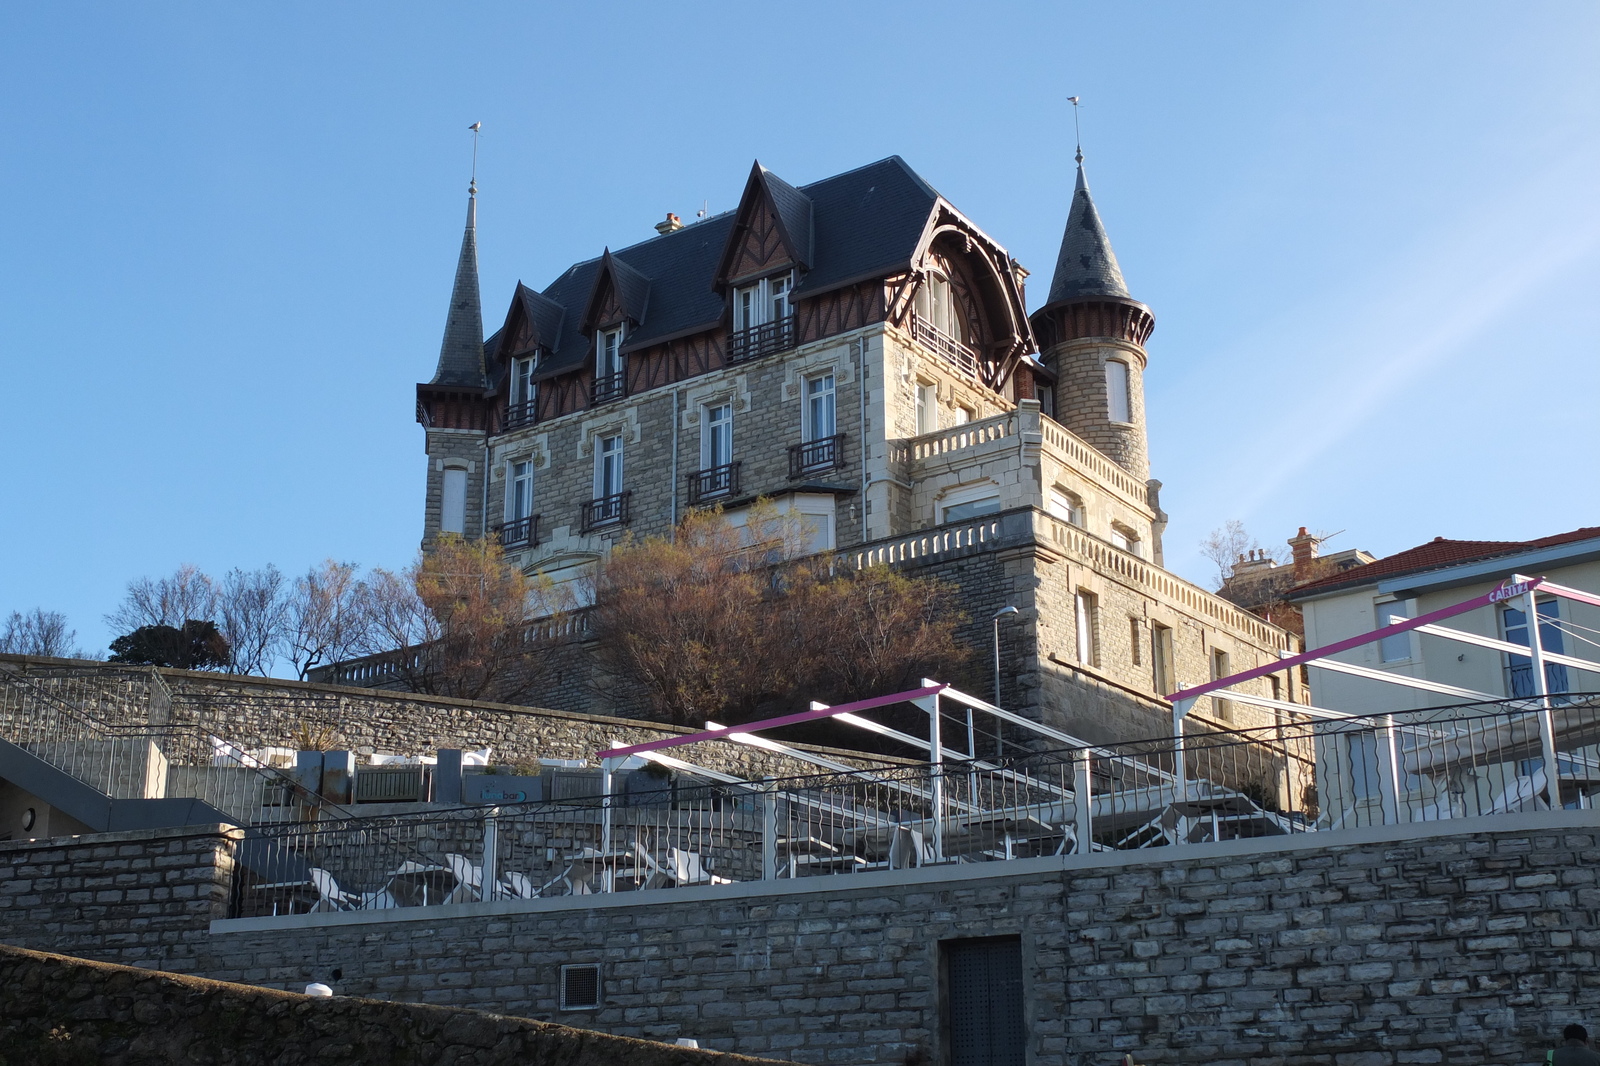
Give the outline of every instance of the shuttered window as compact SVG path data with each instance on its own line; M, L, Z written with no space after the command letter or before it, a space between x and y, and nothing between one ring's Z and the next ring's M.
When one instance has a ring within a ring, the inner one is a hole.
M950 1042L950 1066L1024 1066L1026 1037L1024 1022L1021 949L1018 937L946 941L942 946L945 955L947 1000L944 1011Z

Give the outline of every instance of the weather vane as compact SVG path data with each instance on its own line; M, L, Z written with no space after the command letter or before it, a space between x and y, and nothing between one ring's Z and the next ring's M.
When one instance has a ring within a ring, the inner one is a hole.
M481 121L473 123L468 129L474 134L473 143L472 168L471 187L470 191L475 194L476 190L475 186L476 160L479 136L481 132Z
M1067 99L1073 105L1076 148L1076 161L1081 164L1083 157L1081 149L1081 131L1079 125L1079 108L1080 96L1072 96Z

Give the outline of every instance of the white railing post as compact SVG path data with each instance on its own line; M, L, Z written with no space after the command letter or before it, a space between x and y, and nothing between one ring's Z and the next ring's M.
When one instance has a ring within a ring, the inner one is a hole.
M614 883L609 870L613 866L612 847L612 803L613 775L615 764L613 757L606 757L601 759L601 774L600 781L602 796L601 859L607 868L601 879L603 890L609 891ZM613 742L613 748L621 745Z
M1377 725L1375 732L1380 778L1380 800L1384 825L1395 825L1400 823L1400 779L1402 771L1397 748L1393 715L1385 715Z
M498 876L497 860L498 848L497 818L500 812L499 806L489 809L485 817L483 839L480 886L480 901L490 902L494 897Z
M1189 794L1183 722L1194 704L1195 698L1178 698L1173 704L1174 782L1175 802L1182 803L1187 801ZM1175 828L1175 843L1186 843L1188 839L1188 817L1178 816ZM1188 686L1179 684L1180 691Z
M1560 777L1552 709L1548 691L1536 599L1537 593L1536 587L1531 587L1524 597L1529 641L1530 666L1535 695L1538 699L1537 715L1539 724L1547 803L1551 810L1561 810ZM1519 575L1515 575L1513 580L1526 580Z
M1086 855L1090 853L1092 842L1092 808L1093 800L1091 780L1091 753L1087 748L1075 755L1073 762L1076 823L1076 841L1075 854Z
M777 854L777 809L776 796L772 777L768 776L764 779L765 785L762 795L762 880L776 880Z
M939 697L936 692L933 696L914 701L928 712L930 720L929 734L930 748L930 787L932 815L932 846L935 862L944 861L943 830L945 798L944 799L942 727ZM933 687L934 682L924 678L923 687Z

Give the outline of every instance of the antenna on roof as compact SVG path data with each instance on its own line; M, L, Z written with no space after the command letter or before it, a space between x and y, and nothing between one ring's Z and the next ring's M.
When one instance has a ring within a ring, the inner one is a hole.
M473 123L468 129L474 134L473 143L472 168L472 173L469 190L474 196L476 192L475 184L476 164L476 160L479 136L481 132L481 121Z
M1079 110L1080 96L1072 96L1067 99L1073 106L1076 148L1076 160L1080 165L1083 160L1083 154L1081 150L1081 132L1079 122Z
M707 216L708 212L708 200L703 200L702 208L697 213L696 218L703 218Z

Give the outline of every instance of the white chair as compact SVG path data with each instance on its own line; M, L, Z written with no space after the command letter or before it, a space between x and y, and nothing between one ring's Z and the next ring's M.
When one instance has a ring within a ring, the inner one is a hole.
M679 886L697 884L732 884L731 880L713 875L704 868L700 853L671 848L668 854L668 861L674 881Z
M925 842L923 832L905 825L895 825L889 849L889 865L891 869L907 869L921 866L932 859L931 849Z
M317 888L320 899L314 910L390 909L399 906L394 897L386 888L366 893L354 893L342 890L329 872L319 868L310 868L309 873L310 882Z
M449 853L444 856L446 867L456 879L457 885L444 902L455 903L479 900L482 896L482 869L464 856L454 853Z
M519 899L530 899L538 897L539 891L525 874L513 871L508 871L503 875L496 889L496 895L502 898Z

